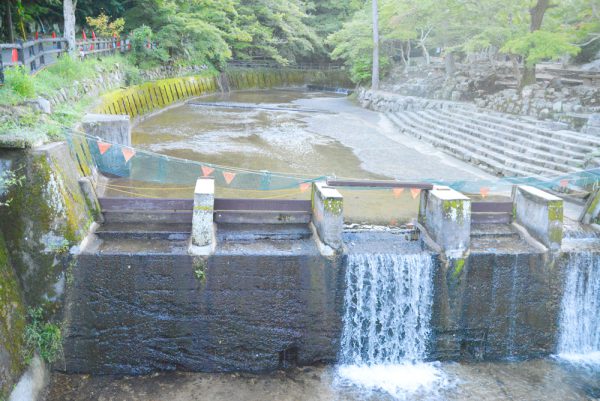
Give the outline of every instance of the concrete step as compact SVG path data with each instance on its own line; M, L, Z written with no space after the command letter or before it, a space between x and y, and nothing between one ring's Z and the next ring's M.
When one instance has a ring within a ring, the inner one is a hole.
M153 211L131 210L122 210L120 211L103 211L103 215L106 223L170 223L174 224L181 223L187 223L191 224L192 220L192 211Z
M222 223L217 225L217 240L229 242L244 242L262 240L300 240L312 238L312 232L307 224L236 224Z
M500 145L513 150L532 155L556 162L570 165L574 167L580 167L584 162L587 154L583 152L568 149L563 146L555 146L550 144L546 141L542 142L529 139L506 131L502 131L487 127L466 119L463 119L453 114L446 114L433 110L426 112L421 113L431 121L443 125L448 125L461 131Z
M498 144L490 138L481 138L475 133L471 131L465 132L453 127L448 128L449 124L431 120L428 116L427 110L422 112L412 113L413 120L418 121L421 126L425 126L433 130L439 130L453 137L460 138L472 144L476 144L480 147L488 149L494 154L500 157L499 162L506 157L518 161L546 168L558 172L562 172L567 173L580 170L565 163L558 163L542 158L544 156L539 154L534 156L508 148L502 141Z
M579 145L584 149L593 150L600 147L600 138L578 132L563 130L557 130L555 131L542 128L533 124L517 120L512 116L490 112L483 113L464 109L460 109L459 115L473 119L492 127L505 130L509 127L514 132L530 138L543 141L546 140L556 140L572 146Z
M503 155L483 149L479 146L472 144L470 140L449 135L420 126L416 125L414 121L409 116L400 114L394 115L389 114L390 119L404 131L416 137L427 141L467 162L473 163L488 171L496 175L530 177L551 176L556 175L558 172L533 164L512 160Z
M186 240L190 238L192 228L191 224L147 223L119 223L112 222L104 224L97 229L95 233L98 237L105 240L114 239L144 239L167 240Z
M507 238L512 238L517 239L520 237L517 231L509 224L475 224L471 226L471 238L478 238L491 237L500 238L500 237Z

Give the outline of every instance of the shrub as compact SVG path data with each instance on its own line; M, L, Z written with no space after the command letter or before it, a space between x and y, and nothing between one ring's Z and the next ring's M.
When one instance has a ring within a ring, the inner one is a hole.
M17 95L23 98L23 99L27 99L35 97L35 90L33 78L27 73L23 67L13 68L5 70L5 85L6 89L13 91Z
M25 358L26 362L30 362L35 352L38 352L41 358L48 363L52 363L58 359L63 352L62 343L62 334L59 326L49 322L43 322L43 317L44 313L42 308L29 309L28 314L30 321L25 330L24 334L25 346Z

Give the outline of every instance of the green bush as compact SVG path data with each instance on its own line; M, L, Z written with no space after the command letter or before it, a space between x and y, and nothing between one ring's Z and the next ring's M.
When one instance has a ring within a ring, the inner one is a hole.
M6 89L13 91L17 95L24 99L29 99L35 97L35 90L33 78L26 72L24 68L21 67L17 68L13 68L5 70L5 85Z
M130 58L135 65L144 69L148 69L169 61L169 55L164 49L160 48L148 49L147 47L148 41L153 41L154 37L154 34L151 28L145 25L142 25L132 31L129 37L130 39L131 47Z
M28 311L29 323L26 327L24 335L25 345L25 358L26 362L30 362L35 352L38 352L41 358L48 363L53 363L61 356L63 351L62 344L62 336L60 326L49 322L43 322L44 313L42 308L35 308Z

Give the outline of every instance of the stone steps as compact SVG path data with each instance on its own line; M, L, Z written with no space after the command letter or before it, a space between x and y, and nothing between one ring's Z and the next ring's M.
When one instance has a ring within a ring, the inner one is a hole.
M490 237L497 238L501 237L506 238L519 239L520 237L518 233L514 227L513 228L511 224L508 223L504 224L473 224L471 227L471 238L481 238Z
M471 133L493 142L521 152L542 155L554 161L565 163L578 167L584 163L588 151L567 148L568 145L558 141L557 144L552 144L547 141L542 142L524 137L506 130L499 130L478 124L478 123L455 113L443 113L433 110L426 113L422 113L432 121L452 126L465 133Z
M514 132L519 134L525 137L539 141L556 141L561 145L574 147L579 146L583 151L587 152L595 150L600 147L600 138L581 133L563 130L548 130L532 124L517 120L507 115L501 115L490 112L483 113L467 109L460 108L455 110L462 117L477 121L481 125L486 125L498 129L507 130L508 127Z
M404 132L408 134L424 140L443 150L454 155L460 159L477 165L483 169L493 174L503 176L522 176L533 177L547 175L553 175L557 172L533 164L529 164L507 159L505 156L491 152L484 153L481 147L475 145L471 145L468 141L461 140L449 135L420 126L412 120L410 116L399 114L388 114L389 119L393 122Z
M517 151L510 148L503 141L492 138L480 138L476 131L472 131L464 132L453 127L449 128L447 123L431 121L427 111L413 113L413 120L418 121L420 125L431 129L432 130L438 129L452 137L460 138L471 144L473 144L490 151L489 156L501 162L507 158L519 161L534 166L543 167L551 171L561 172L566 173L578 171L578 169L563 163L558 163L538 157L543 155L537 154L536 157L527 154L522 151Z

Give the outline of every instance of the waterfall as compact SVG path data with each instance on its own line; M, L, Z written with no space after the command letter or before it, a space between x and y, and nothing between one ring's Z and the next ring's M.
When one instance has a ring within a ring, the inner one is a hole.
M436 364L423 363L427 353L427 345L431 332L430 322L433 299L433 260L428 253L412 254L352 254L348 256L344 313L340 355L341 365L338 370L342 380L371 389L382 390L399 399L420 392L428 392L432 385L446 380Z
M575 362L600 364L600 256L590 252L578 254L572 254L567 269L565 288L562 304L560 327L560 335L558 349L560 357Z

